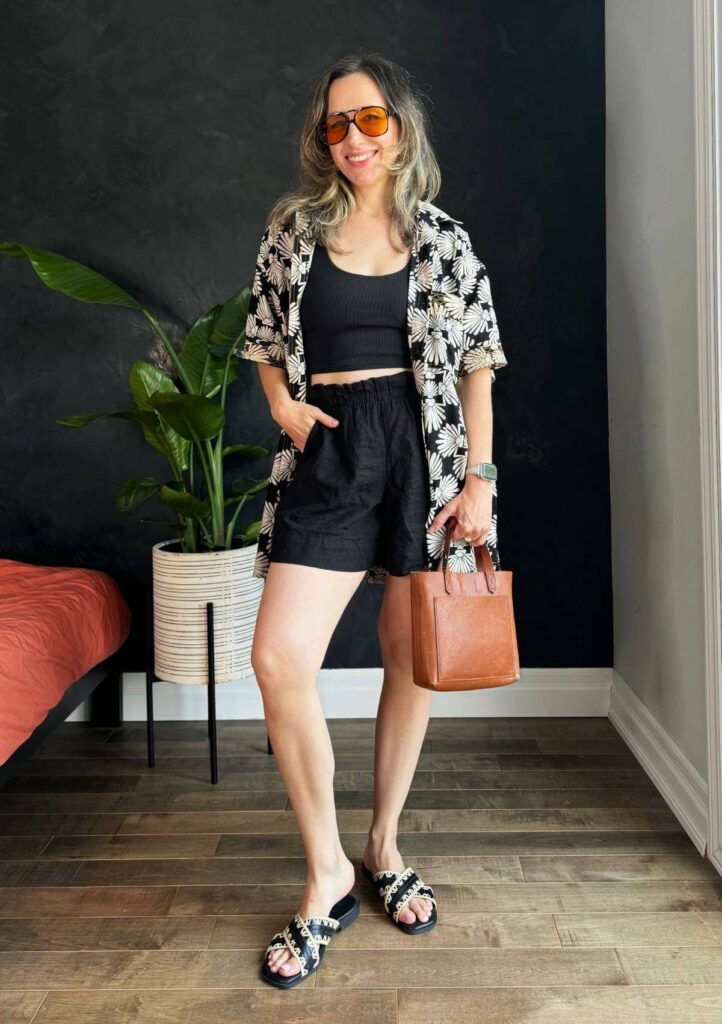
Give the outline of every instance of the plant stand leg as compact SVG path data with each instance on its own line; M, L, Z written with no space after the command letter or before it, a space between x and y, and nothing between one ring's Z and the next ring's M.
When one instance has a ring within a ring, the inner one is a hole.
M211 776L212 785L218 783L218 764L216 718L215 683L214 636L213 609L213 602L207 602L207 626L208 648L208 713L210 748Z
M149 767L155 767L153 707L153 684L155 676L154 667L153 613L152 591L148 590L146 601L146 691L148 763Z

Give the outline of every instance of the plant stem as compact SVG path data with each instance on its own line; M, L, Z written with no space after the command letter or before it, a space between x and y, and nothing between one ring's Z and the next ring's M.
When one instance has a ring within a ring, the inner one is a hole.
M221 427L215 446L214 455L218 481L220 485L221 495L219 515L219 536L223 538L225 519L225 506L223 498L224 492L223 454L224 437L224 427ZM228 376L230 367L231 351L226 357L220 396L221 407L225 409ZM225 547L230 547L229 537L232 537L232 526L225 530L225 543ZM234 516L232 523L236 521Z
M244 495L239 502L238 506L229 523L226 533L226 547L230 548L231 547L236 520L239 513L245 504L248 496Z
M161 339L174 365L187 394L193 393L190 381L174 348L157 320L147 311L143 309L143 312Z

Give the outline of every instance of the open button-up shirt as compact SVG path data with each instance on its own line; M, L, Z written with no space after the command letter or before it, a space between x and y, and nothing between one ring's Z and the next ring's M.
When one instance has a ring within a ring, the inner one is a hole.
M463 224L428 201L418 201L409 272L407 320L412 369L421 401L422 426L429 480L426 544L428 570L438 568L448 524L433 534L427 528L439 510L455 496L464 484L468 445L462 408L454 382L476 368L491 367L491 374L508 363L501 346L486 268L474 252ZM292 399L306 401L307 376L301 327L300 306L316 243L308 235L309 215L303 211L272 233L268 225L262 237L252 287L242 357L286 369ZM253 576L264 579L268 572L275 513L284 492L295 473L301 451L282 429L265 497ZM449 557L450 571L476 571L475 551L468 540L451 541ZM492 524L485 541L496 569L500 568L497 529L497 482L492 481ZM364 578L370 582L385 582L389 573L383 565L370 566Z

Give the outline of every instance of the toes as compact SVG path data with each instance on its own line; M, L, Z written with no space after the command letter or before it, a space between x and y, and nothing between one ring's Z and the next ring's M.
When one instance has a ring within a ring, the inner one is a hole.
M268 957L269 968L275 972L288 976L296 973L300 970L300 966L295 957L292 957L288 950L277 950Z
M426 908L423 900L417 899L412 900L414 911L418 919L423 922L427 917Z
M410 905L413 909L417 917L422 921L426 921L430 917L431 907L430 901L422 897L418 897L410 901Z
M288 958L288 952L284 950L277 950L268 956L269 965L273 968L278 969L282 963Z
M429 920L431 915L432 905L431 901L423 897L418 897L410 900L406 906L399 915L399 919L406 923L413 924L417 919L422 923Z

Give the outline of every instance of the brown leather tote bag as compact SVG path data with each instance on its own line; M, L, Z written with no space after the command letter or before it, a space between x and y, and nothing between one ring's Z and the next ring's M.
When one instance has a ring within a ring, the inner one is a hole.
M410 587L414 684L424 688L441 691L469 690L507 685L521 678L512 597L512 571L495 570L487 544L474 545L477 572L451 572L447 565L454 518L448 520L442 557L436 570L419 570L410 572Z

